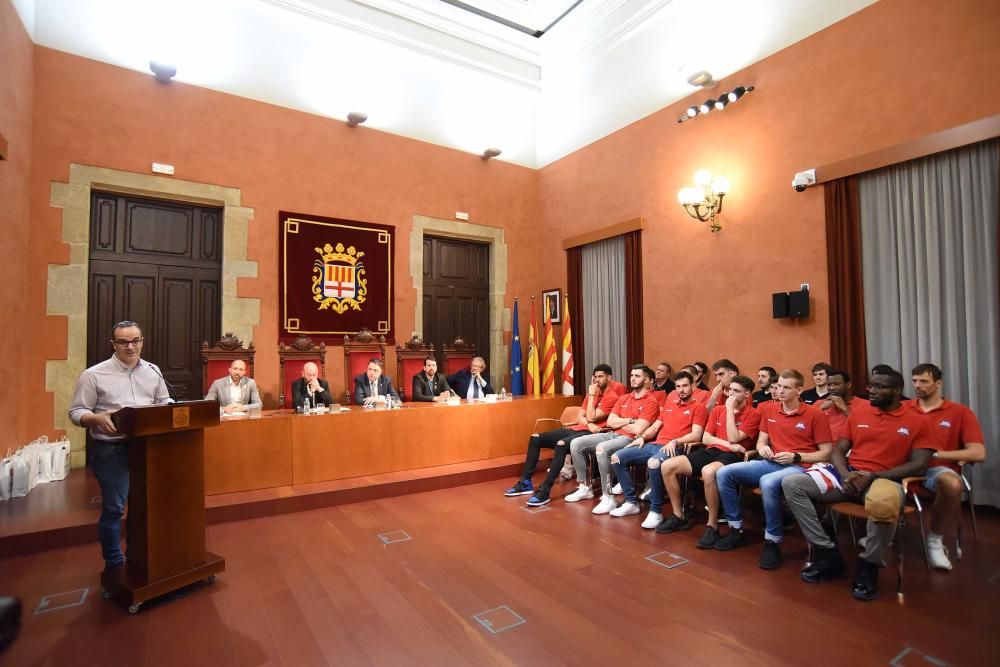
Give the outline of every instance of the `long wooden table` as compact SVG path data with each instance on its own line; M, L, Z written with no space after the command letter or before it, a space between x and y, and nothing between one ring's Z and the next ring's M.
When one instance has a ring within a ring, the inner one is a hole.
M205 429L205 475L206 495L303 484L487 459L524 453L528 437L540 417L558 418L565 406L580 405L581 397L552 396L539 398L517 397L512 401L492 403L462 401L461 405L410 403L397 410L371 409L352 406L349 411L307 416L288 411L265 412L259 417L225 417L219 425ZM556 425L552 423L539 427L546 431Z

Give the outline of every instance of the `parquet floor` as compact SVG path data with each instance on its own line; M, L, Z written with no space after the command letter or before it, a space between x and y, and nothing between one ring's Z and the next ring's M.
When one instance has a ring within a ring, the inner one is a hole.
M850 598L847 579L812 587L797 579L806 546L796 530L785 541L786 564L774 573L758 570L759 543L728 553L696 550L702 516L693 531L662 537L639 528L642 515L619 519L591 516L592 502L568 504L556 499L544 512L526 512L523 498L504 498L505 481L480 484L208 527L208 548L227 557L227 570L217 582L131 615L100 597L98 545L58 549L0 560L0 592L21 596L26 606L24 630L18 642L0 659L2 665L151 665L285 665L292 667L319 665L764 665L787 664L905 665L930 664L917 651L949 665L1000 665L1000 514L980 510L981 544L973 546L969 529L965 557L951 574L925 570L915 524L905 530L907 604L896 603L894 562L882 573L882 598L867 605ZM646 557L665 550L689 561L670 569L652 563ZM497 634L472 617L504 605L525 621L504 631L517 618L502 610L489 617ZM386 544L378 535L401 530L412 539ZM58 607L81 597L80 589L89 589L81 605ZM45 607L36 613L43 597L60 593ZM751 508L747 526L754 530L758 514ZM571 485L562 484L554 495L569 493Z

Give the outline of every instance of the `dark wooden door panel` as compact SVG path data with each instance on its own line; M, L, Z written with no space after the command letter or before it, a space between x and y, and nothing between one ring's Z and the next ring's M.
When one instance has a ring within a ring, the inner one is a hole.
M158 365L171 386L171 394L176 398L199 398L202 384L199 350L201 341L215 341L221 334L221 286L222 218L220 209L101 193L92 196L88 332L88 363L93 364L110 356L109 333L113 323L126 319L135 320L142 327L145 339L143 357Z
M489 347L489 246L479 243L425 236L423 244L424 270L423 336L426 341L433 343L438 350L460 337L473 345L478 353L485 357ZM439 366L443 363L439 353Z

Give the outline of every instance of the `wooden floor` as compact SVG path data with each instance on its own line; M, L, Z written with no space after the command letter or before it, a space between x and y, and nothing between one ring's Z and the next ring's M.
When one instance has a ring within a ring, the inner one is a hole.
M209 526L208 549L227 557L227 571L214 583L131 615L101 598L98 586L99 552L96 543L0 559L0 593L20 596L26 605L23 636L0 660L2 665L181 665L525 665L708 665L843 664L847 665L924 664L995 665L1000 654L1000 514L980 510L981 544L967 543L965 557L951 574L925 571L915 524L906 528L907 596L904 607L896 603L894 568L882 571L882 598L870 604L851 599L846 579L814 587L800 582L797 573L806 548L796 530L785 542L786 565L775 573L757 569L758 543L731 553L697 551L694 545L702 529L663 537L638 528L642 516L619 519L591 516L592 502L569 504L557 500L541 513L526 512L523 498L503 498L504 483L486 483ZM664 550L691 560L671 570L654 564L645 557ZM496 634L473 616L505 606L525 621L504 631L516 618L502 609L489 616ZM403 530L411 539L385 545L379 535ZM555 489L558 498L572 490L566 482ZM747 516L750 529L758 518L754 510ZM56 597L39 609L43 596Z

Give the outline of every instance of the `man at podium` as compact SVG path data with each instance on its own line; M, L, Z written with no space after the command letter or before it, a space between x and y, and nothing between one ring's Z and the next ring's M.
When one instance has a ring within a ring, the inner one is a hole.
M141 359L143 340L141 329L135 321L123 321L114 325L110 342L114 353L110 358L87 369L78 378L68 416L74 424L87 428L93 441L93 449L90 453L91 468L100 485L102 500L102 509L98 524L98 534L106 569L123 565L125 560L121 547L120 527L129 493L128 443L125 436L119 434L111 418L112 414L121 408L166 403L170 398L165 380L157 367Z

